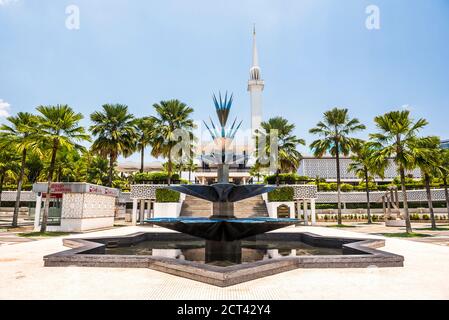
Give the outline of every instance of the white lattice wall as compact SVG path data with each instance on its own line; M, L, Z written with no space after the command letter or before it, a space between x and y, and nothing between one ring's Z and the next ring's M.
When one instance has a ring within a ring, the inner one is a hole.
M366 192L341 192L341 201L347 203L363 203L367 201ZM409 190L407 192L408 202L420 202L427 201L427 196L425 190ZM337 192L317 192L317 203L337 203ZM445 201L445 196L444 189L432 189L431 192L433 201ZM381 202L381 197L387 193L385 192L374 191L376 192L370 192L370 202ZM402 201L403 199L402 192L400 191L398 192L399 200Z
M67 193L63 195L62 208L62 212L63 214L62 219L83 219L90 218L113 217L115 210L115 198L113 197L94 194Z
M333 180L337 178L336 162L335 158L305 158L301 160L299 169L298 170L299 175L305 176L313 178L318 177L325 179ZM348 172L348 168L352 160L349 158L340 159L340 168L341 178L344 180L359 180L353 172ZM385 171L385 180L391 180L398 176L396 166L392 160L390 160L390 165ZM416 178L420 178L421 174L419 169L417 169L406 173L412 175Z

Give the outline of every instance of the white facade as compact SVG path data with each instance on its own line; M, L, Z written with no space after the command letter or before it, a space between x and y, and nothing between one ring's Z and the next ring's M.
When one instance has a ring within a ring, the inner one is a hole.
M335 182L337 178L336 162L335 158L331 157L316 158L310 157L305 157L301 160L298 172L299 175L314 178L318 177L324 179L329 182ZM341 180L344 182L359 182L360 178L357 177L354 172L348 172L349 165L353 162L350 158L340 158L340 170ZM378 181L391 181L398 176L396 166L392 160L390 160L390 166L385 171L385 178L383 180L378 177L375 179ZM407 174L412 176L417 179L421 178L421 173L419 169L407 172Z
M50 191L53 196L57 196L58 202L61 204L59 217L56 219L60 221L56 225L48 224L47 231L75 232L80 232L97 229L113 227L116 208L116 201L120 192L116 189L85 183L52 183ZM33 186L33 191L37 194L36 199L36 205L34 221L34 230L39 231L42 217L43 205L47 183L38 183Z

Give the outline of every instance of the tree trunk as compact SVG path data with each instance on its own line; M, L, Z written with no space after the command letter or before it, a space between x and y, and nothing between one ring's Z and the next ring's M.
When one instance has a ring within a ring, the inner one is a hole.
M143 173L144 171L144 159L145 149L143 146L141 149L141 164L140 173Z
M15 204L12 223L12 227L14 228L18 226L18 220L20 204L20 200L23 181L25 167L27 154L27 150L25 148L22 152L21 167L17 183L17 191Z
M370 198L369 181L369 176L368 171L365 167L365 178L366 186L367 204L367 212L368 224L372 224L371 214L370 203Z
M109 157L110 157L109 171L108 184L109 187L112 187L113 179L113 173L115 160L115 156L112 152Z
M0 209L1 211L2 203L2 197L3 187L5 175L3 172L0 177Z
M168 186L172 185L171 184L171 179L172 167L172 163L171 152L172 148L170 147L168 155L168 164L167 168L168 174L168 178L167 183L168 181Z
M432 198L430 186L430 178L428 174L425 174L424 176L425 180L425 184L427 197L429 210L431 219L431 227L434 231L437 228L435 218L432 200Z
M191 168L189 168L189 184L191 181Z
M46 232L48 218L50 201L51 201L51 187L52 179L55 167L55 163L58 147L58 140L54 140L53 145L51 161L49 169L47 185L47 189L45 201L44 210L42 218L42 222L40 232L42 233Z
M403 205L405 213L406 225L406 232L408 233L412 233L413 231L411 226L410 215L409 216L408 200L406 191L405 180L405 172L404 168L400 165L400 172L401 188L403 195Z
M447 182L447 177L444 177L443 180L444 187L445 193L446 204L448 213L448 220L449 218L449 194Z
M342 218L341 199L341 183L340 164L339 145L338 140L336 143L336 160L337 180L337 197L338 207L337 224L340 225L342 224Z

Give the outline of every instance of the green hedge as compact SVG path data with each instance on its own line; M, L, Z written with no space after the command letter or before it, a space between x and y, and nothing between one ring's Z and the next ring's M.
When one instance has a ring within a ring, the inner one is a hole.
M313 180L308 177L304 176L300 176L294 173L281 173L283 174L279 174L279 182L283 184L294 184L298 182L307 182L311 180ZM276 180L277 176L275 175L270 175L265 177L265 183L272 184L276 184Z
M17 189L17 185L15 184L5 184L3 187L3 191L16 191ZM31 191L32 189L32 184L26 183L22 185L22 191Z
M286 202L293 201L294 193L294 189L291 187L282 187L268 193L268 200L271 202Z
M180 194L179 192L168 189L156 189L156 202L161 203L175 202L179 202L180 198Z
M124 192L130 192L130 187L129 182L125 180L120 180L118 179L113 181L113 188L117 188Z
M325 203L323 204L316 204L316 209L335 209L337 208L337 204L329 204Z
M167 172L153 172L149 173L136 173L134 176L134 181L135 183L139 183L147 181L151 181L157 183L165 183L169 180L168 179L169 176ZM172 181L179 180L180 180L179 174L172 174L171 179Z
M319 191L337 191L337 183L319 183L318 187L319 189ZM343 192L347 192L354 191L354 190L356 187L352 185L346 183L342 183L341 186L341 191Z
M365 191L365 184L361 183L358 185L354 185L343 183L341 185L341 191L344 192L358 191L363 192ZM376 184L370 183L369 186L370 191L386 191L392 186L397 186L399 191L401 189L401 185L387 184L378 185ZM330 183L320 182L317 185L319 191L337 191L337 183ZM421 189L425 189L425 186L421 183L416 183L412 184L406 184L406 189L408 190ZM433 183L430 188L442 188L443 186L439 184Z

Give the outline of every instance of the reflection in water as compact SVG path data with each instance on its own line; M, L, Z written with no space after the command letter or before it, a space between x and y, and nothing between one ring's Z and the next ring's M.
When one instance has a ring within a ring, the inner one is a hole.
M260 261L277 258L292 256L317 255L342 255L342 248L326 248L316 247L297 241L233 241L227 242L221 241L197 240L193 241L163 242L161 241L144 241L132 246L127 247L107 248L105 254L114 255L149 255L191 261L199 263L221 266L226 266Z

